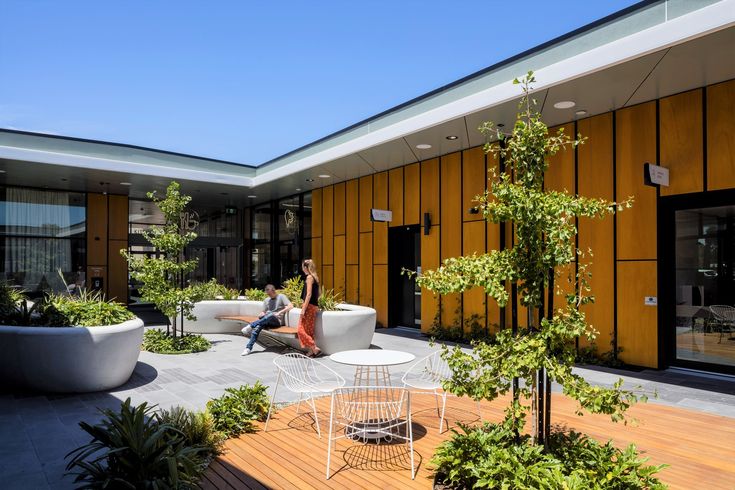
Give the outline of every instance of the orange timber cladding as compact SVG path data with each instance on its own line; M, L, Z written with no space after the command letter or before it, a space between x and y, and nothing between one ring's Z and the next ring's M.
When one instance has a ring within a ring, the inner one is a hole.
M587 257L595 303L585 307L588 321L600 332L597 343L603 352L617 330L617 345L623 348L620 358L631 365L658 367L657 306L646 306L639 298L657 295L657 189L643 185L642 164L660 162L671 170L671 185L660 190L661 196L735 188L735 79L580 120L563 125L566 134L580 133L588 139L576 150L568 149L555 155L545 178L545 188L575 192L581 195L620 201L634 195L634 206L613 218L579 221L578 247L582 250L592 249L594 257ZM387 325L388 307L388 227L420 224L424 212L431 215L431 233L421 235L421 262L423 269L434 269L444 258L499 249L500 225L484 222L481 215L468 213L474 205L472 198L486 190L488 169L497 168L498 161L478 147L313 190L312 256L318 264L324 287L340 292L347 302L375 307L379 325ZM422 291L422 329L427 330L440 310L442 324L450 325L460 318L477 319L492 332L500 322L500 311L494 300L486 298L480 289L438 298L428 291ZM370 222L370 208L391 209L394 218L390 223ZM561 288L574 288L573 282L562 280ZM518 317L523 326L525 315L521 308Z

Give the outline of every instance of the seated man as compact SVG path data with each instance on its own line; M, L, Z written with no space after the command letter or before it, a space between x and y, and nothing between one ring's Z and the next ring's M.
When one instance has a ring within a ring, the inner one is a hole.
M273 284L268 284L265 288L265 293L269 296L264 301L263 306L263 310L259 315L259 319L244 327L242 331L244 335L250 335L250 340L241 355L245 356L251 353L254 346L260 333L263 328L279 327L285 324L285 318L286 314L293 306L289 299L283 294L278 294Z

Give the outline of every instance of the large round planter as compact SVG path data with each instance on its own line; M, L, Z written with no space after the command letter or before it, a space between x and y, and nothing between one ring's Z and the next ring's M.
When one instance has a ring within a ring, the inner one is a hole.
M339 311L319 311L315 323L315 341L318 347L326 354L331 354L342 351L358 349L366 349L370 347L376 326L376 311L372 308L349 304L339 304ZM297 327L301 312L301 308L294 308L288 313L288 325ZM295 348L300 348L298 339L284 338L285 342Z
M44 392L78 393L108 390L124 384L130 377L138 360L144 330L142 320L136 318L117 325L90 327L32 327L0 326L0 379L12 385Z
M236 300L208 300L195 303L192 313L196 318L196 320L184 320L184 332L207 334L220 333L239 333L242 327L240 322L225 320L217 320L216 316L257 316L263 309L263 301Z

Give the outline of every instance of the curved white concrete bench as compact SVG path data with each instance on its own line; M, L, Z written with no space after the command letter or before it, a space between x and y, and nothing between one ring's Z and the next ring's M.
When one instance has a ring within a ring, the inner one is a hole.
M240 322L229 320L219 320L215 317L222 316L257 316L263 309L263 301L236 300L208 300L195 303L193 313L198 319L194 321L184 320L184 332L209 334L216 333L239 333L243 326Z
M315 324L315 341L318 347L327 355L337 352L356 349L366 349L370 347L376 326L376 311L368 307L343 303L337 306L342 311L319 311ZM285 343L295 348L301 348L295 335L281 335L263 330L260 335L264 333L276 336ZM288 313L287 326L297 327L301 312L301 308L294 308Z
M12 385L45 392L72 393L91 392L112 389L128 381L138 360L144 329L142 320L136 318L117 325L90 327L34 327L0 326L0 379Z

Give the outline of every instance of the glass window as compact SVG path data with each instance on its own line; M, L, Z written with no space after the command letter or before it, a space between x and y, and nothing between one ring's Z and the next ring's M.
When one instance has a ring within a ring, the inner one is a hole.
M251 287L263 288L267 284L273 282L271 270L271 247L270 242L266 244L258 244L253 246L251 254Z
M303 237L307 239L311 238L312 234L311 218L312 210L312 204L311 193L307 193L303 195L303 206L302 210L303 220Z
M253 210L252 231L252 239L259 241L271 241L271 217L272 219L271 203L256 206Z
M735 206L726 206L675 211L676 239L675 245L676 289L676 359L723 365L735 366L735 246Z
M86 209L85 194L34 189L8 187L0 189L0 250L3 278L9 283L23 289L33 296L44 291L65 291L67 285L84 285L85 280L86 234Z

